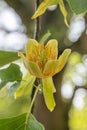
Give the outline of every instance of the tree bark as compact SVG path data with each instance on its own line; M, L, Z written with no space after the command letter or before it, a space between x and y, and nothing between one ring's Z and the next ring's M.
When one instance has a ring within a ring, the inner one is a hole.
M56 87L57 92L56 93L54 96L55 96L56 104L55 110L52 112L51 112L48 110L47 109L45 104L44 101L42 93L38 94L35 104L34 114L39 121L42 122L42 125L43 123L46 129L47 130L69 130L68 123L68 114L70 107L70 105L63 102L61 95L61 83L64 70L62 71L58 74L55 76L54 77L54 83Z

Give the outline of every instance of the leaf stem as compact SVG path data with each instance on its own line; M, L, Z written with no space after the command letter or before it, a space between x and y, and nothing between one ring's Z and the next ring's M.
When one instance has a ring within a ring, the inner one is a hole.
M36 85L36 90L34 94L33 98L30 105L28 112L27 112L25 124L27 124L29 116L31 112L35 99L39 90L40 86L39 84L37 87Z

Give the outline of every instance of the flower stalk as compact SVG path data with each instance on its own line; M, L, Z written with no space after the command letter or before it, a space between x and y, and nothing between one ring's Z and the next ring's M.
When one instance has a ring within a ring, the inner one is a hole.
M34 103L35 100L40 87L40 86L39 84L36 88L35 92L30 105L29 108L28 113L27 111L26 119L25 123L27 124L29 116L32 110Z

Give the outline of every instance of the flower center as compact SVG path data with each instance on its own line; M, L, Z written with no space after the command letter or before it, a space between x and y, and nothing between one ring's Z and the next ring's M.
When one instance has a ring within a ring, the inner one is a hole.
M46 65L47 60L46 53L45 49L44 44L39 44L37 48L38 50L37 51L38 53L37 62L41 70L42 72L44 68L45 63Z

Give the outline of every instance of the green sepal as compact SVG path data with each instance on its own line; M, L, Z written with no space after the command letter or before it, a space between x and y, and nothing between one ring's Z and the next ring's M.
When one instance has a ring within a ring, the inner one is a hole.
M57 91L56 90L53 83L52 77L47 77L49 78L44 78L42 79L43 89L43 93L45 102L48 109L52 112L53 111L56 104L55 105L55 101L54 98L53 93Z
M42 77L42 74L40 69L37 63L30 61L28 61L29 65L28 68L30 73L35 76L39 78Z
M22 52L18 52L18 56L21 57L22 60L26 69L28 69L28 62L25 56Z

